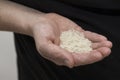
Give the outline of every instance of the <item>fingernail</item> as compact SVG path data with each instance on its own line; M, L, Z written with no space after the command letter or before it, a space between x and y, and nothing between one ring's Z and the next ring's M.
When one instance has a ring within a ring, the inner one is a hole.
M65 60L64 62L67 67L72 68L73 68L73 66L70 62L69 60Z
M70 62L68 60L64 60L64 63L67 64Z

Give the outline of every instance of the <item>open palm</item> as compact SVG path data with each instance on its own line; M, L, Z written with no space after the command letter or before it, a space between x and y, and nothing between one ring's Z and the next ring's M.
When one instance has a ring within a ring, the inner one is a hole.
M37 49L40 54L40 55L49 60L57 64L58 65L62 65L70 67L70 68L76 66L84 65L93 63L103 59L105 57L109 55L111 51L112 44L111 42L107 40L107 38L99 34L89 31L87 31L83 29L72 21L64 17L57 14L51 13L46 15L45 14L46 21L41 24L38 23L36 26L34 26L33 32L35 41L36 43ZM59 36L60 37L61 32L71 29L71 28L76 30L81 31L85 34L85 37L92 41L93 45L92 43L93 52L92 50L91 52L86 54L74 53L69 52L59 47L60 40Z

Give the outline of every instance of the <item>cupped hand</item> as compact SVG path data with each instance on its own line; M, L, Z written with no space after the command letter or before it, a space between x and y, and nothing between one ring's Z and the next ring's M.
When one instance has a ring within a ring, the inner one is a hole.
M109 55L111 51L112 43L109 41L108 41L106 37L96 33L89 31L87 31L83 29L72 21L64 17L54 13L50 13L43 15L43 19L41 20L38 19L35 24L31 26L32 36L34 37L36 45L36 47L41 56L53 62L58 65L65 66L69 67L70 68L77 66L90 64L101 60L105 57ZM72 53L65 50L60 47L59 48L60 40L60 36L61 32L71 29L71 28L76 30L81 31L85 34L85 37L92 41L93 45L92 43L93 52L92 50L90 53Z
M90 64L101 60L108 56L111 52L112 45L111 41L108 41L106 37L96 33L88 31L84 31L85 37L92 41L92 46L90 46L94 49L90 52L88 53L74 53L72 54L74 58L74 63L75 61L74 66L78 66L83 65Z

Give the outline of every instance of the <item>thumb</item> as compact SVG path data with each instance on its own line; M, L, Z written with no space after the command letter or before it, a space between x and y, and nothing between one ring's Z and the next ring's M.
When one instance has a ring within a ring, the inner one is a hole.
M40 52L41 56L42 56L47 59L53 62L58 65L62 65L67 66L70 68L72 68L74 64L73 57L71 53L63 49L57 45L56 44L58 44L59 43L59 39L57 42L57 39L55 43L57 43L55 44L53 43L52 42L52 41L44 39L41 43L39 42L37 43L40 43L36 45L38 45L38 51Z

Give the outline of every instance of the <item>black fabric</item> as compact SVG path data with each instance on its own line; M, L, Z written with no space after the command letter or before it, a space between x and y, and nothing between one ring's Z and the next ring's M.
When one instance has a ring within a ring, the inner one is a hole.
M15 33L15 39L17 54L18 68L19 76L19 80L120 80L120 49L119 51L120 45L119 46L120 42L120 27L120 1L118 0L10 0L18 3L47 13L50 12L54 12L64 16L72 20L82 27L83 28L87 30L93 31L101 34L106 36L109 40L113 42L113 46L111 55L103 60L95 63L83 66L76 67L72 69L70 69L66 67L62 67L58 66L42 57L40 55L37 51L35 45L34 39L28 36L20 34Z

